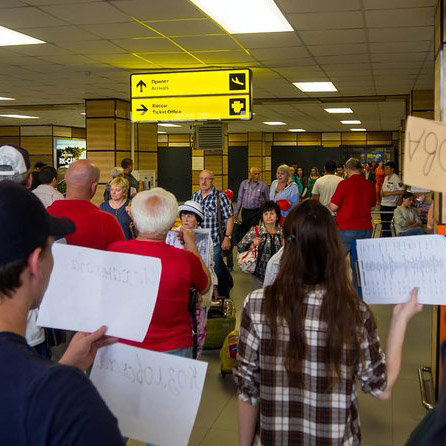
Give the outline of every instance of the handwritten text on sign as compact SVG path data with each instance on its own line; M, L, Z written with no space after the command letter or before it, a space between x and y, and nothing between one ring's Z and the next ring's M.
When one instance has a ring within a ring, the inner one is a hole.
M90 378L113 413L117 418L122 434L131 438L163 446L186 446L194 424L200 401L207 369L207 363L121 344L116 344L100 350L96 358Z
M446 192L446 124L430 120L423 119L415 117L409 117L407 123L405 142L404 169L404 183L409 185L421 187L440 192Z
M54 244L52 249L54 257L54 267L49 285L39 310L38 324L42 326L70 330L93 331L102 325L106 325L108 335L141 342L145 337L153 312L157 296L161 272L161 261L156 258L120 253L115 253L70 245Z

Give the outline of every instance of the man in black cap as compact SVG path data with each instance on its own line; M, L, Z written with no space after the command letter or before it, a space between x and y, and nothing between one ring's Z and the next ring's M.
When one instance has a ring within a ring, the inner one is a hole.
M116 421L94 387L82 372L92 364L98 347L116 341L111 338L103 338L106 328L102 327L92 334L80 333L76 334L58 365L44 359L28 346L24 337L28 311L39 306L48 285L53 265L51 246L55 237L62 237L75 231L75 226L70 220L51 217L36 196L20 185L7 181L0 184L0 299L0 445L36 446L53 445L71 445L94 446L101 444L116 446L123 444Z

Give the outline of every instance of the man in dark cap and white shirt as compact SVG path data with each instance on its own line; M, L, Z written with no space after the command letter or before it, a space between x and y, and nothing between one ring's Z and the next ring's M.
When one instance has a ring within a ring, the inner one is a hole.
M103 338L106 328L102 327L92 334L76 333L59 364L44 359L28 346L25 337L28 311L40 305L49 282L53 264L51 246L55 237L62 237L75 231L75 226L70 220L51 217L37 197L21 185L8 181L0 181L0 247L0 347L0 444L24 446L64 445L93 446L100 444L122 446L122 439L115 419L89 380L82 372L92 365L97 348L116 340Z

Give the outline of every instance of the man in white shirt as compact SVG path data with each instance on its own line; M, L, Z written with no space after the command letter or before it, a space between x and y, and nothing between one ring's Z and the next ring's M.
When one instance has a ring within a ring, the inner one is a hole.
M338 185L344 179L336 175L335 176L336 164L333 160L330 160L325 163L325 175L316 180L312 192L312 199L318 200L321 204L328 208L328 205L331 201L331 199L335 192ZM329 209L332 215L335 214Z
M64 196L55 188L57 185L57 172L55 168L50 166L44 166L39 172L39 179L40 185L32 191L40 200L46 208L50 206L54 201L59 200L63 200Z
M385 173L385 177L381 192L382 199L381 200L381 216L382 226L381 237L391 237L391 232L390 225L393 215L393 213L397 206L404 189L401 178L395 173L395 163L390 161L386 163L384 169Z

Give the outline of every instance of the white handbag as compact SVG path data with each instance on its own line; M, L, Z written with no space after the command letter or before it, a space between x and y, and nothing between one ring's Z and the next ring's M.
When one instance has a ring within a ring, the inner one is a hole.
M239 267L242 272L251 274L254 273L256 266L258 254L258 249L257 245L254 249L241 253L237 253L237 262ZM260 236L259 235L258 227L256 225L256 237Z

